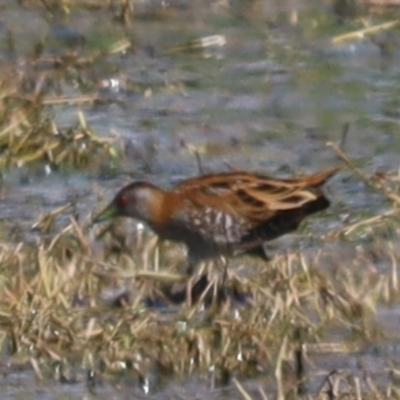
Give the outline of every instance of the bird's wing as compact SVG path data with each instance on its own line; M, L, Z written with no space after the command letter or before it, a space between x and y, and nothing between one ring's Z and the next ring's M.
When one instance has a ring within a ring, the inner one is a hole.
M292 179L277 179L257 174L238 172L210 175L188 180L174 188L174 192L180 193L198 207L209 207L231 215L237 215L255 224L273 217L277 212L299 208L309 202L316 200L321 194L319 187L339 169L337 167L316 174Z

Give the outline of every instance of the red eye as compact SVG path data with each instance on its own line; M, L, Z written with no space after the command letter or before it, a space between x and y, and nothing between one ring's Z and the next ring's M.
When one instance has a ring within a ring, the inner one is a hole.
M128 197L124 195L123 195L119 197L117 201L119 207L125 207L128 203Z

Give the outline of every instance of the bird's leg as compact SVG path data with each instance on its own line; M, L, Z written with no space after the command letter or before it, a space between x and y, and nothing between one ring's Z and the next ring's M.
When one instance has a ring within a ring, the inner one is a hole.
M195 275L193 274L194 268L196 264L192 259L189 263L189 266L187 270L188 276L190 276L186 286L186 304L189 308L192 305L193 301L193 297L197 298L197 294L195 293L196 285L202 280L204 273L204 264L200 266L198 273L200 275L200 279L195 283L194 283L196 279ZM190 275L189 274L190 271Z

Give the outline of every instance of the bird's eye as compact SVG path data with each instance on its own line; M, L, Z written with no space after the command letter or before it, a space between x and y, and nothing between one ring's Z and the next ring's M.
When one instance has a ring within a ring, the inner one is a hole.
M124 195L123 195L119 197L117 201L118 202L118 206L123 207L125 207L128 203L128 197Z

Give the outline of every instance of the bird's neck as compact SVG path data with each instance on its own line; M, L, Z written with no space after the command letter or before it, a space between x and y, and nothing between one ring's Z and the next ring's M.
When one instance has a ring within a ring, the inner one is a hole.
M144 222L156 230L158 225L159 225L164 206L166 194L162 189L152 185L153 186L149 186L141 188L136 194L136 204L134 212L130 216L138 219Z
M151 211L151 221L148 221L149 223L156 232L161 233L169 225L175 214L180 204L180 200L179 196L174 193L169 191L165 191L159 188L154 188L157 190L152 193Z

